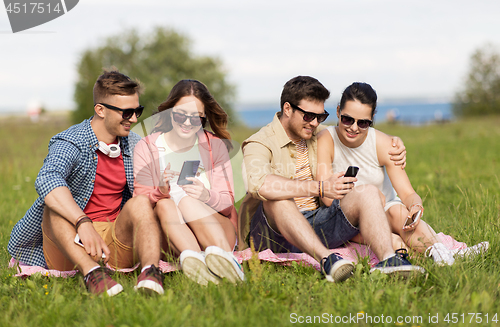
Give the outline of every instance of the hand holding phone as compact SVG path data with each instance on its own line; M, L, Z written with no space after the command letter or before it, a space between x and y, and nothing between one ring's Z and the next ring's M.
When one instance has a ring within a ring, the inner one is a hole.
M186 179L188 177L195 177L199 166L200 162L199 160L195 160L191 161L185 161L183 164L177 183L177 185L184 185L193 184L193 182Z
M414 229L418 223L423 214L422 209L420 209L410 217L407 217L407 218L403 227L404 232L405 231L408 231Z
M78 234L77 233L74 240L75 244L76 244L84 248L84 246ZM106 257L106 256L103 251L102 254L102 259L105 259Z
M359 170L359 167L355 166L349 166L347 169L345 175L344 173L344 177L356 177L357 174ZM349 184L351 183L347 183L345 184Z

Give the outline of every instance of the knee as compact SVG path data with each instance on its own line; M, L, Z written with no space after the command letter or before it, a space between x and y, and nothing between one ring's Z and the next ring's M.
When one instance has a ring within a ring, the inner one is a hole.
M374 195L379 196L380 194L380 192L376 186L369 184L365 185L363 185L355 188L359 188L361 193L368 195Z
M199 200L194 198L190 196L185 196L180 200L179 205L179 206L186 207L192 207L201 204L205 204Z
M135 206L141 206L139 207L147 206L152 208L152 205L149 199L146 195L137 195L126 202L129 203L129 202Z
M130 212L135 213L137 213L132 215L135 216L149 216L153 215L153 207L148 197L144 195L139 195L135 197L134 197L127 201L126 206L129 207Z
M294 222L296 218L300 219L304 217L302 215L299 211L298 208L293 199L289 200L269 201L263 202L263 210L269 224L274 230L279 230L279 226L285 223L287 224Z
M289 199L291 200L272 200L264 201L263 204L264 211L273 211L277 210L282 211L298 209L293 199Z
M384 204L385 204L385 198L383 195L376 186L367 184L367 185L358 186L354 188L352 193L357 195L359 199L360 200L364 203L375 200Z
M160 215L163 213L170 212L176 210L176 206L174 201L171 199L162 199L157 202L154 210L155 212L155 214Z

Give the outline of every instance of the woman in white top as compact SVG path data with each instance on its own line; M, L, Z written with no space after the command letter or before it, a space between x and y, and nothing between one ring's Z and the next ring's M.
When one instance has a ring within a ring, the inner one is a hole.
M186 275L197 282L205 285L209 282L217 283L222 277L234 282L245 280L243 270L232 253L236 243L237 214L234 205L234 191L231 164L228 152L232 147L227 129L227 115L210 93L204 84L195 80L182 80L175 85L165 101L158 107L157 122L152 134L142 139L136 146L134 152L134 195L141 194L147 195L158 216L165 235L164 250L180 256L181 267ZM193 176L186 179L189 184L177 182L184 162L198 162L190 173ZM208 122L212 132L203 129Z
M424 209L421 197L415 192L405 171L398 166L391 164L388 153L391 142L389 136L375 129L371 128L376 107L377 95L370 85L365 83L352 83L343 93L337 112L339 122L338 126L330 126L318 135L318 167L317 180L325 180L335 173L341 177L349 165L360 167L357 177L356 187L366 184L375 185L380 190L381 198L393 233L399 235L408 247L419 252L427 252L440 264L453 264L455 255L466 255L487 250L488 243L484 242L459 253L447 249L430 226L422 220L417 218L413 222L412 217L417 217L418 211L423 215ZM329 206L333 200L324 198L323 202ZM352 241L362 242L362 235Z

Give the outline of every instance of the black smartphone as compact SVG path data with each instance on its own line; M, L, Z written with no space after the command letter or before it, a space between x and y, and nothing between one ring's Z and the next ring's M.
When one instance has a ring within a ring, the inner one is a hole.
M357 174L359 170L359 167L353 166L349 166L347 169L345 175L344 173L344 177L356 177ZM347 184L354 184L352 183L344 183Z
M359 167L355 166L349 166L347 169L345 174L344 177L356 177L357 174L359 170Z
M195 177L199 166L200 162L199 160L193 160L191 161L185 161L183 164L177 183L179 185L184 185L193 184L193 182L185 179L188 177Z

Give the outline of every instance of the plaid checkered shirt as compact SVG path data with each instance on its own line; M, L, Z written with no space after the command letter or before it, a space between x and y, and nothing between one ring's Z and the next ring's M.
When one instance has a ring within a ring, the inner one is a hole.
M97 151L99 147L99 142L90 124L90 118L52 137L49 143L47 155L35 181L35 187L39 196L34 203L28 210L23 218L17 222L12 231L8 246L9 253L16 259L25 264L46 267L43 251L43 237L41 224L44 210L44 198L55 188L63 186L70 190L77 205L83 210L92 195L97 166ZM133 148L140 138L137 134L131 132L128 137L121 137L120 147L122 151L127 183L123 191L121 207L133 196Z

